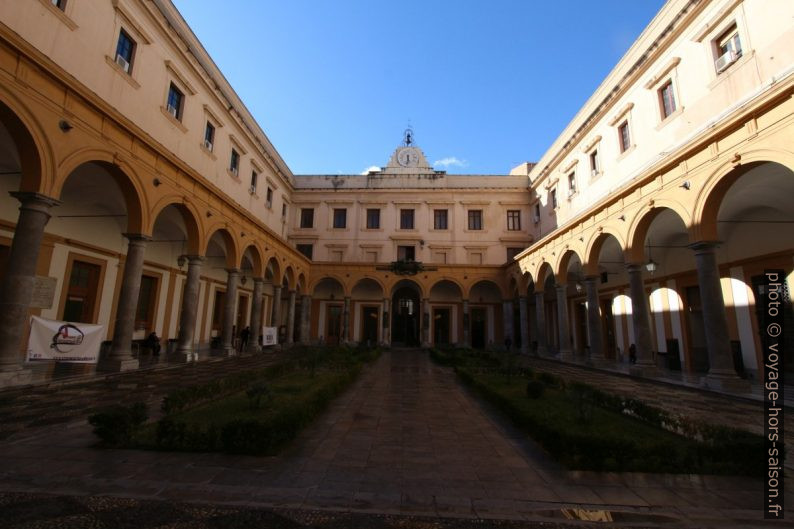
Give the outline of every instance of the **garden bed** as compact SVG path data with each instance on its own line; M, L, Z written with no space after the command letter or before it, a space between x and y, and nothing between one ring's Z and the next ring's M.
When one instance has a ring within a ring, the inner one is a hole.
M675 416L637 400L609 394L587 384L567 381L552 374L514 367L517 362L506 353L494 353L433 350L430 354L437 363L454 367L461 381L506 415L515 425L527 433L555 459L567 468L581 470L746 475L757 475L764 466L763 437L742 430L706 424Z
M265 369L237 374L200 385L179 389L166 396L163 401L164 417L154 423L145 424L145 413L139 404L128 407L117 407L89 419L105 445L163 450L218 452L245 454L275 454L293 439L357 378L364 365L377 357L379 351L342 347L328 348L308 347L289 351L289 359Z

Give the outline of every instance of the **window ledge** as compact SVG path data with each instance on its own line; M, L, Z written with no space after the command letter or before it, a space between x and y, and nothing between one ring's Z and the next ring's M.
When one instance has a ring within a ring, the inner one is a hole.
M367 232L382 232L384 231L383 228L362 228L362 231Z
M122 69L110 56L106 55L105 58L107 63L129 83L133 88L138 89L140 88L140 84L136 80L132 78L131 74Z
M661 121L655 128L656 131L658 131L665 127L669 123L675 120L678 116L682 114L685 108L682 106Z
M636 149L636 144L632 144L630 147L621 153L620 153L616 159L618 161L619 161L626 157Z
M732 76L732 74L738 70L755 56L755 50L750 50L742 55L739 59L722 72L718 73L715 72L715 77L709 84L707 89L712 90L721 83ZM713 63L712 64L712 68L714 68Z
M46 8L63 22L69 29L73 31L77 29L78 25L63 11L57 7L53 5L52 0L40 0L41 4L43 4ZM69 7L67 4L67 8Z
M483 229L463 229L464 233L487 233L487 230Z
M210 157L213 161L217 161L217 156L212 152L214 151L209 150L204 143L205 142L200 142L199 145L202 151Z
M240 174L236 174L228 168L227 167L226 171L229 177L231 178L238 183L242 183L241 182L239 175Z
M182 123L182 122L175 118L164 106L160 106L160 109L163 115L175 126L181 131L186 134L187 129Z

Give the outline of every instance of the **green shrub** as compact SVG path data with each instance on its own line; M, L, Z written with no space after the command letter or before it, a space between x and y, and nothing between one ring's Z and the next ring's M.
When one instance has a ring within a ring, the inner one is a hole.
M544 393L545 387L542 383L536 380L530 380L527 384L526 389L526 393L528 398L533 399L537 399L541 397Z
M249 386L246 392L251 409L256 409L260 408L262 399L268 402L272 399L272 393L268 385L264 381L259 381Z
M137 402L129 406L115 405L88 417L88 421L94 428L92 432L101 439L102 443L108 446L121 446L129 444L131 440L148 418L146 404L142 402Z
M536 378L541 382L547 386L553 388L564 388L564 383L563 379L553 374L546 372L540 372Z

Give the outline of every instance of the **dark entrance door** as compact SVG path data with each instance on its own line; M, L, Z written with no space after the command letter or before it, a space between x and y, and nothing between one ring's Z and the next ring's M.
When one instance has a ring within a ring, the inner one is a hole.
M708 372L710 366L706 341L699 286L686 287L687 319L687 326L690 349L692 353L692 368L694 372L701 373Z
M484 348L486 344L486 326L487 318L486 309L482 307L473 307L471 310L471 333L472 347L480 349Z
M608 300L602 300L601 310L604 317L602 321L603 327L602 329L604 338L606 342L605 347L605 357L611 359L616 359L616 348L615 325L614 317L612 309L612 302ZM627 355L629 353L625 352L623 353Z
M410 287L402 287L396 291L393 297L392 312L392 344L398 346L419 346L419 316L420 308L418 292Z
M377 344L378 324L378 306L366 306L362 308L362 326L361 324L362 332L362 342L369 344Z
M448 345L450 342L450 308L435 308L433 311L433 339L435 345Z
M343 305L327 305L326 326L326 344L333 345L339 344L341 336L342 317Z

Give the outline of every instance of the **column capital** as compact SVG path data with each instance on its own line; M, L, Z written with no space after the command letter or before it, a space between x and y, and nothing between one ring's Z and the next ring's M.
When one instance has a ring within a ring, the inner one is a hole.
M721 241L699 241L688 245L688 248L692 250L697 254L706 253L713 253L717 247L721 244Z
M582 280L582 282L586 284L589 283L597 284L597 281L601 280L600 279L600 277L596 275L587 275L589 276L585 276Z
M313 297L309 294L302 294L301 297L303 299L310 299Z
M144 234L136 233L121 233L129 242L129 244L138 243L144 243L148 242L152 240L152 236Z
M528 295L524 294L525 295L519 295L518 297L519 301L524 300L525 302L528 298Z
M555 283L555 287L558 291L567 289L567 283Z
M34 192L12 191L8 193L20 202L23 206L30 207L48 208L60 205L62 202L59 200L40 193Z
M625 263L626 269L629 274L634 273L642 273L642 272L644 265L641 263Z
M263 285L265 282L266 281L262 278L256 277L252 279L254 280L255 285Z
M239 275L240 273L240 269L236 268L225 268L226 272L230 275Z
M206 257L205 256L197 255L184 255L180 257L183 257L187 260L189 264L199 264L203 263L206 259Z

